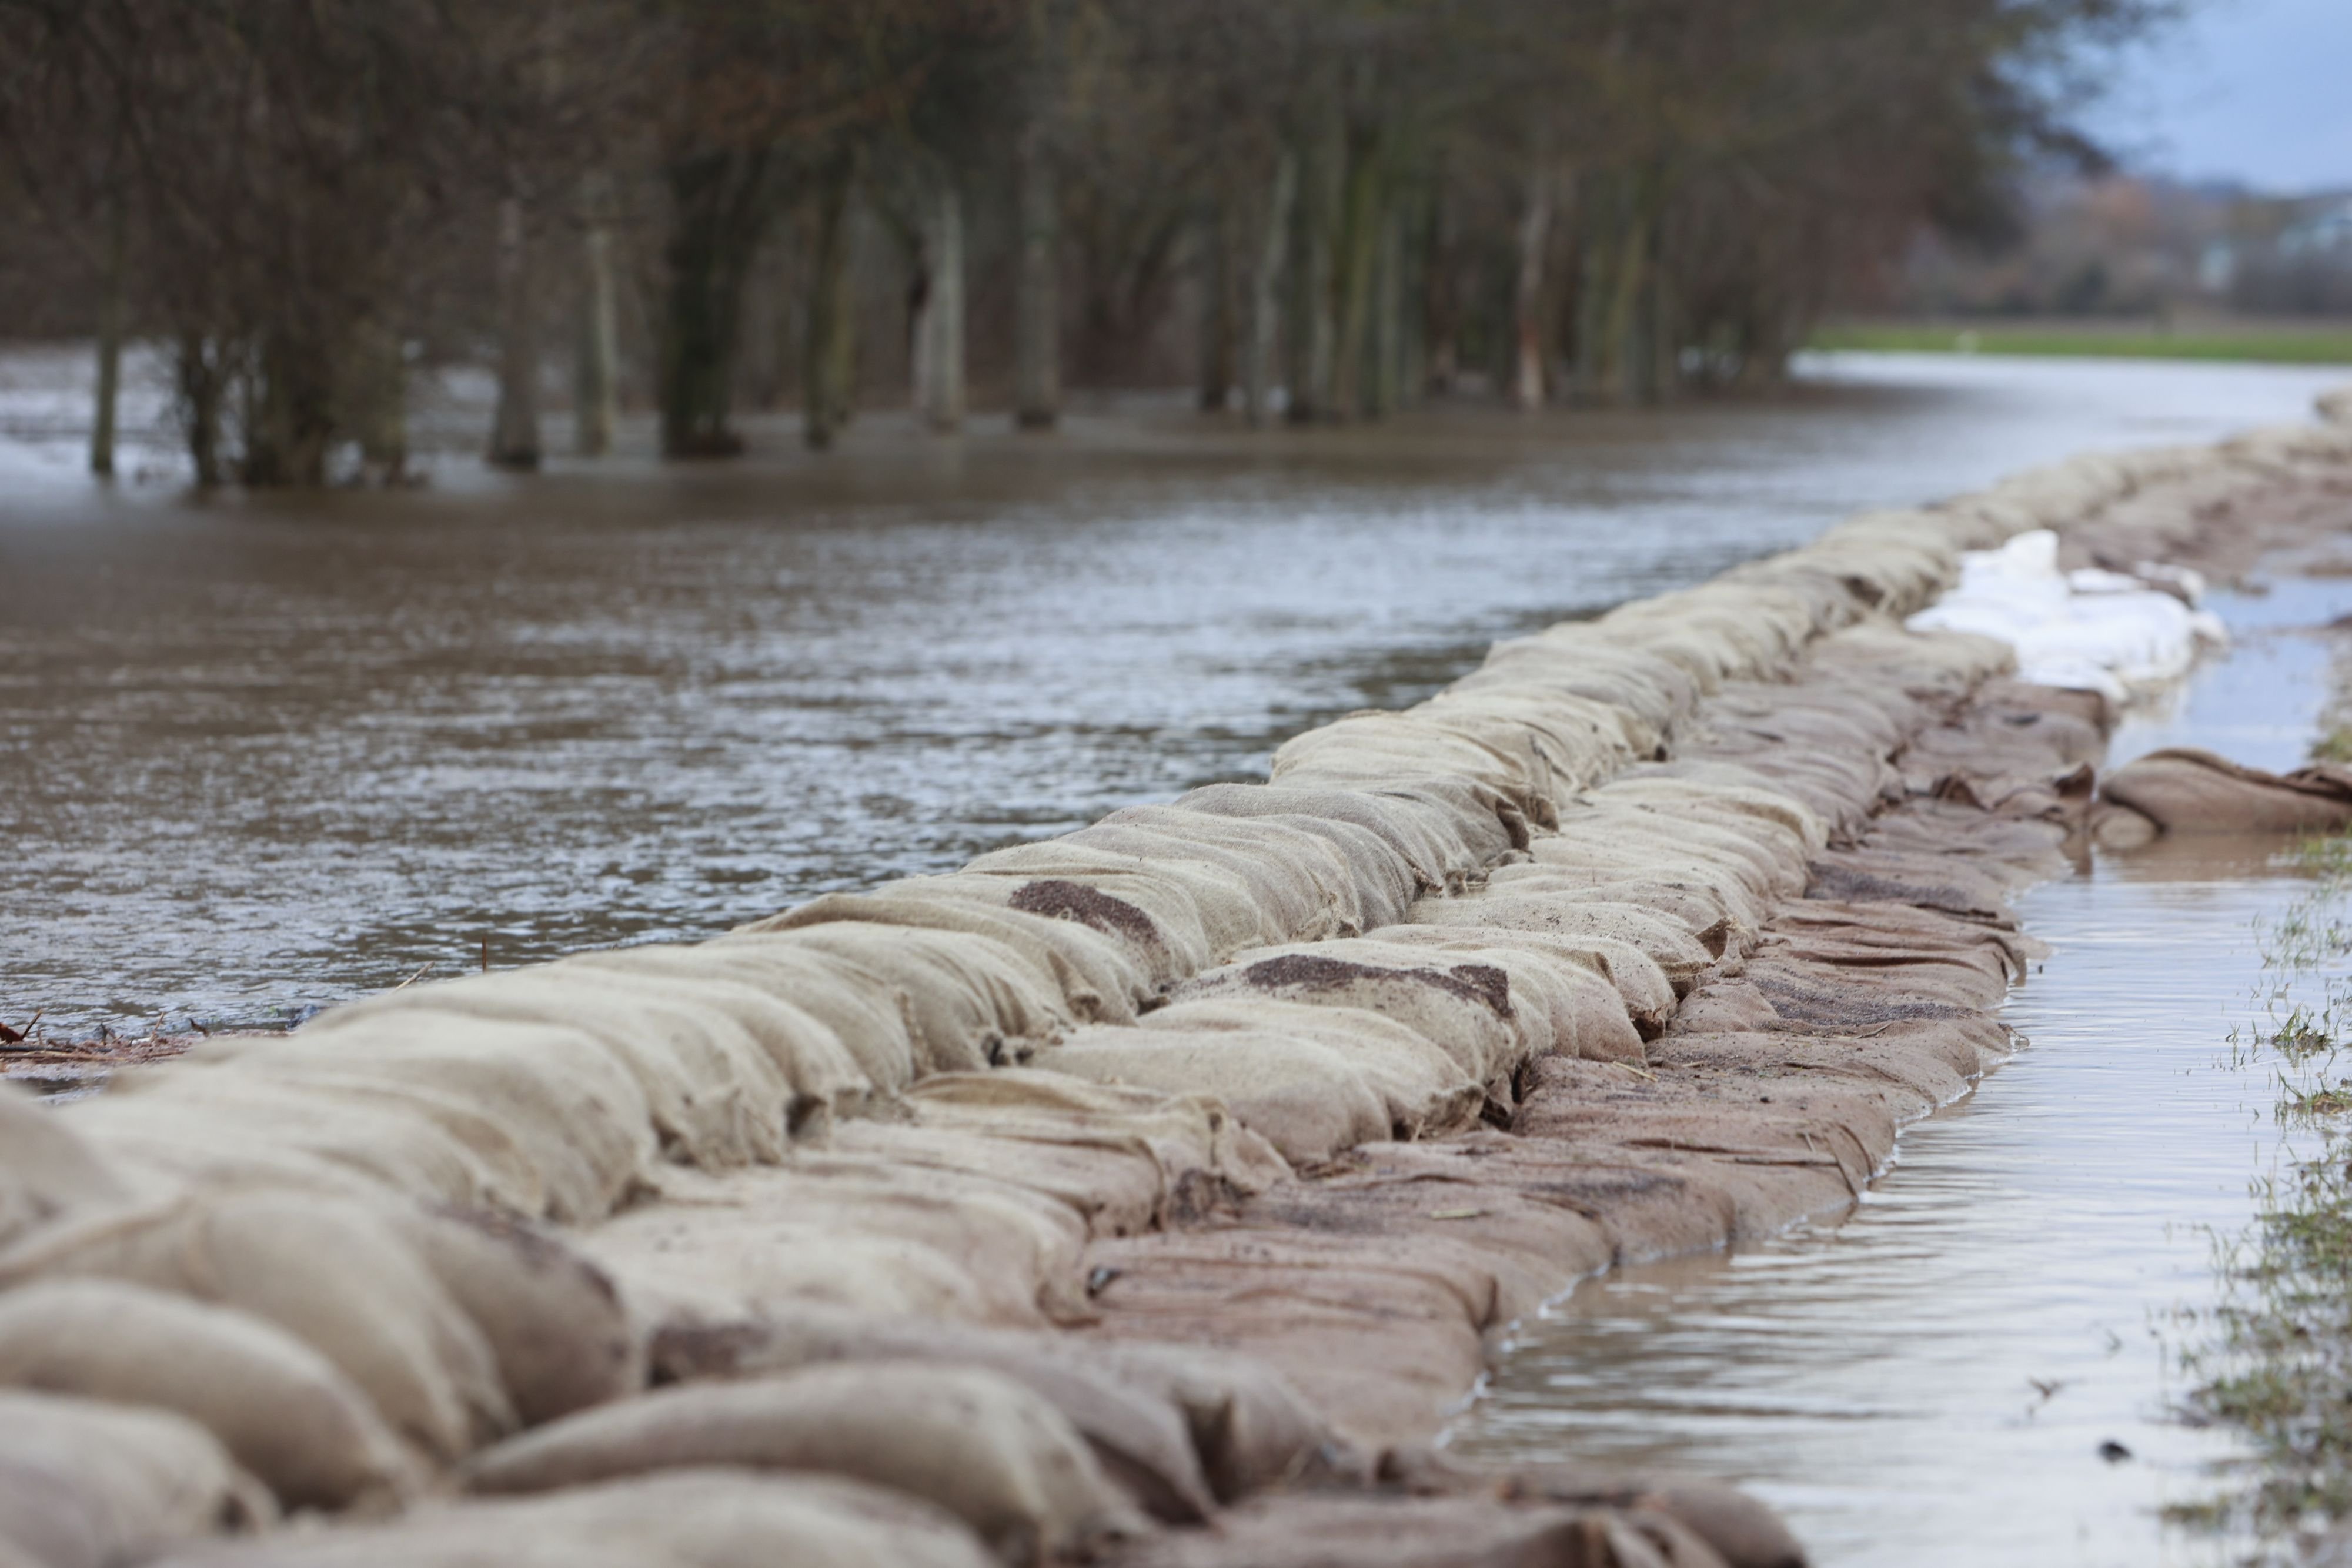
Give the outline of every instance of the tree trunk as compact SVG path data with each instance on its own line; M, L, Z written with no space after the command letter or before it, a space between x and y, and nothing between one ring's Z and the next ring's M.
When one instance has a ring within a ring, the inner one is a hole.
M1514 401L1524 411L1541 409L1546 398L1545 267L1552 222L1553 180L1548 159L1538 157L1532 169L1518 236L1517 285L1514 303L1516 340Z
M1244 409L1250 424L1260 424L1268 417L1280 327L1280 290L1297 183L1297 160L1286 143L1278 154L1252 284L1248 354L1244 388Z
M814 205L808 302L803 340L803 440L812 450L828 448L850 415L855 364L855 320L848 287L851 232L849 198L857 168L854 154L844 150L829 160L821 175Z
M1453 237L1453 210L1442 182L1438 186L1429 214L1422 281L1423 340L1425 358L1425 374L1414 380L1431 394L1443 395L1453 392L1459 372L1459 280L1455 273Z
M398 485L406 477L406 371L402 338L394 324L373 318L356 327L351 353L352 371L349 386L352 426L359 441L368 479L385 486Z
M583 285L576 350L574 397L575 447L581 455L598 457L611 451L618 417L619 384L617 303L614 269L610 180L603 175L590 175L583 183Z
M1354 419L1365 413L1370 402L1373 277L1383 221L1381 161L1363 137L1350 137L1337 258L1336 340L1328 404L1337 418Z
M1025 112L1016 148L1017 212L1019 229L1016 292L1014 393L1016 426L1042 431L1055 426L1060 412L1058 110L1062 84L1055 22L1047 13L1047 0L1031 0L1025 24Z
M328 453L335 433L332 354L317 342L275 329L264 338L245 413L241 478L247 486L317 486L325 484Z
M1372 376L1370 411L1377 419L1394 414L1402 405L1406 350L1403 316L1404 214L1402 206L1391 206L1381 222L1372 303Z
M118 193L109 202L107 245L98 332L95 401L89 450L89 469L96 476L111 478L114 475L121 360L126 309L127 204Z
M670 277L661 352L661 393L664 453L670 457L725 456L740 453L742 443L729 425L743 287L771 213L766 152L721 152L681 160L667 171L676 212L666 254Z
M928 285L923 293L913 335L913 381L917 413L932 430L944 434L960 430L965 412L963 236L960 184L950 171L935 170L924 191L921 239Z
M1345 130L1335 108L1327 117L1327 129L1309 153L1305 199L1299 203L1300 257L1294 293L1297 300L1288 417L1297 423L1328 416L1331 408L1336 343L1337 265L1335 240L1344 200Z
M1196 230L1201 248L1198 407L1206 413L1223 411L1234 381L1234 337L1235 325L1227 206L1221 201L1207 204Z
M219 451L226 376L214 346L201 333L184 332L175 351L174 377L181 420L197 487L206 489L216 487L222 477Z
M509 194L499 202L497 266L500 332L498 402L487 458L495 466L525 470L538 468L541 458L539 424L537 302L531 282L526 215L520 198Z

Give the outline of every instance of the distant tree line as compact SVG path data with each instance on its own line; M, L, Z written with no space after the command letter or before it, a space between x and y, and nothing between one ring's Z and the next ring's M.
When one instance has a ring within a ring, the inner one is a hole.
M201 483L319 484L352 451L377 475L401 470L414 370L459 361L498 368L492 461L528 467L541 459L542 371L568 361L578 449L604 451L623 402L656 408L664 452L678 458L734 453L739 409L796 404L808 444L826 446L863 404L904 398L932 428L954 429L975 397L1050 427L1066 385L1196 381L1202 403L1260 421L1373 420L1426 395L1481 387L1516 402L1659 401L1696 386L1770 382L1841 287L1894 259L1924 223L1968 238L2001 233L2021 169L2093 154L2066 120L2085 62L2158 17L2161 0L0 0L0 214L14 258L0 263L0 329L89 332L100 345L98 465L110 464L113 386L124 340L167 351L186 446Z

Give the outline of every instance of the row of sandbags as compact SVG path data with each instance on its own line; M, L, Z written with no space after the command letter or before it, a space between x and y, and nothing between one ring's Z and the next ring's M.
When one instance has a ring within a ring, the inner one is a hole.
M1633 1062L1702 975L1739 965L1769 904L1802 886L1807 858L1902 784L1886 758L1918 716L2000 664L1981 640L1906 637L1890 626L1951 580L1959 555L2212 465L2183 455L2068 465L1947 508L1866 517L1706 585L1498 646L1480 671L1406 714L1351 716L1285 746L1269 786L1224 785L857 898L828 897L710 944L613 953L398 993L333 1011L288 1039L216 1042L180 1065L133 1076L0 1154L0 1382L39 1387L52 1430L132 1406L215 1446L158 1500L102 1499L21 1552L47 1564L112 1562L193 1527L310 1508L383 1511L453 1481L486 1492L558 1489L548 1504L443 1504L376 1533L281 1534L266 1553L432 1554L438 1541L572 1541L593 1560L605 1492L642 1470L691 1468L715 1517L877 1520L846 1491L778 1493L744 1471L822 1472L913 1498L1004 1560L1062 1554L1284 1477L1321 1447L1316 1422L1264 1371L1173 1350L1174 1364L1078 1367L968 1336L1041 1334L1087 1315L1086 1243L1186 1221L1369 1141L1443 1135L1508 1109L1532 1061L1557 1056ZM809 1343L806 1313L900 1327L835 1354L854 1375L741 1347ZM2240 466L2306 461L2311 439L2277 435L2231 455ZM694 1542L645 1540L638 1560L698 1560ZM1777 687L1801 658L1811 672L1802 704ZM682 1386L638 1394L652 1364ZM38 1466L0 1483L38 1492ZM926 1417L934 1393L963 1419Z

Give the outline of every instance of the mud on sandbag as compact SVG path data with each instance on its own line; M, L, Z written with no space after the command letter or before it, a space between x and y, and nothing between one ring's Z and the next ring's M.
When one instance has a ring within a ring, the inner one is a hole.
M1144 806L1116 810L1097 823L1066 835L1057 841L1130 855L1147 863L1165 858L1200 858L1230 871L1247 886L1263 915L1266 927L1300 941L1349 934L1363 928L1366 899L1355 866L1330 838L1265 819L1213 816L1171 806Z
M466 1486L477 1494L542 1491L671 1468L714 1465L824 1472L910 1493L962 1519L1007 1564L1040 1563L1079 1553L1147 1528L1101 1471L1084 1438L1052 1405L1008 1377L979 1368L885 1361L807 1367L796 1372L738 1382L677 1385L564 1419L479 1454L461 1472Z
M1046 914L1071 914L1101 929L1112 923L1123 930L1129 923L1118 909L1073 905L1065 886L1089 887L1146 915L1166 953L1169 978L1193 971L1242 946L1281 939L1283 935L1247 882L1232 869L1203 857L1164 854L1140 861L1134 853L1055 839L993 851L971 862L954 880L985 876L1021 879L1004 896L1016 907Z
M467 1500L425 1506L383 1525L278 1532L239 1543L185 1548L154 1560L147 1568L740 1568L750 1563L788 1563L794 1568L993 1568L995 1561L961 1521L905 1494L826 1476L756 1474L732 1470L682 1469L531 1498Z
M91 1279L35 1283L0 1293L0 1386L163 1409L185 1417L215 1437L236 1464L268 1488L282 1509L389 1509L420 1490L425 1474L358 1386L309 1344L251 1314L121 1282Z
M2281 775L2241 766L2209 751L2183 747L2154 751L2107 774L2100 787L2101 801L2133 810L2169 834L2336 831L2352 825L2352 768L2320 763Z
M677 1331L658 1337L652 1350L656 1374L667 1383L775 1375L817 1364L901 1361L981 1367L1011 1378L1055 1406L1087 1440L1107 1474L1153 1517L1177 1525L1203 1523L1215 1508L1185 1411L1162 1391L1133 1385L1114 1373L1089 1364L1085 1347L1059 1334L983 1329L917 1319L883 1319L818 1308L796 1308L734 1324Z
M513 1428L516 1418L486 1337L381 1213L364 1203L284 1192L191 1193L55 1224L0 1253L0 1290L40 1280L111 1279L244 1310L310 1344L362 1389L392 1429L433 1458L448 1461Z
M48 1394L0 1390L0 1559L13 1553L40 1568L119 1568L184 1540L265 1527L277 1517L268 1490L237 1468L223 1446L198 1424L171 1412Z
M1554 1052L1591 1060L1639 1062L1643 1056L1643 1035L1629 1012L1627 1001L1607 970L1605 958L1591 947L1528 933L1478 927L1444 925L1401 925L1381 929L1372 940L1410 952L1423 952L1441 962L1474 962L1502 969L1510 977L1515 1015L1528 1043L1529 1059ZM1658 1027L1673 1015L1674 997L1661 974L1654 977L1654 997L1662 1009Z
M1246 893L1231 875L1199 862L1175 867L1168 875L1126 862L1069 851L1067 874L1030 876L1019 872L967 871L903 879L880 884L870 895L882 900L946 906L944 919L953 921L959 907L976 906L984 916L996 910L1081 929L1096 937L1141 971L1135 994L1139 1000L1165 983L1207 963L1212 945L1202 911L1203 899L1242 911Z
M1727 1568L1722 1560L1700 1539L1665 1514L1538 1502L1512 1505L1493 1499L1339 1494L1282 1499L1226 1515L1217 1534L1189 1532L1160 1537L1122 1559L1133 1568Z

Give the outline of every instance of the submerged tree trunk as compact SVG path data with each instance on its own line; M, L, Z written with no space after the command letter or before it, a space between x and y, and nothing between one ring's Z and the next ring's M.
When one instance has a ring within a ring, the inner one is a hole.
M850 416L855 365L855 321L848 288L851 231L849 200L856 172L855 154L842 150L826 163L820 177L814 203L808 298L803 339L803 439L810 448L828 448Z
M1514 402L1522 411L1540 409L1546 399L1545 265L1549 246L1553 201L1553 180L1547 158L1538 157L1532 169L1518 235L1517 284L1514 303L1515 326Z
M1014 407L1016 427L1034 430L1051 429L1060 413L1058 111L1061 83L1055 22L1048 13L1048 0L1032 0L1024 26L1024 114L1016 149L1018 243L1015 322Z
M347 395L352 430L358 439L368 480L383 485L399 485L407 475L406 371L402 338L394 324L373 318L354 329Z
M240 478L249 486L316 486L325 484L328 455L335 434L333 356L322 344L278 328L266 334L247 388Z
M175 350L174 382L180 419L197 487L210 489L221 482L220 439L227 378L220 350L201 332L183 332Z
M949 170L938 170L925 183L921 221L921 245L928 286L923 289L913 333L914 403L919 415L934 432L948 433L960 429L965 413L965 310L961 194L959 182Z
M127 204L118 193L109 203L107 245L98 330L95 398L89 461L91 473L106 478L114 476L121 347L127 309Z
M1278 154L1253 277L1249 308L1247 359L1244 380L1244 411L1250 424L1261 424L1269 414L1280 325L1280 289L1297 184L1297 162L1293 151L1286 143Z
M1413 380L1431 394L1443 395L1453 392L1459 373L1460 309L1453 246L1453 208L1445 198L1445 186L1441 180L1429 206L1421 283L1422 340L1425 359L1424 373Z
M576 346L574 389L575 448L581 455L601 456L610 451L617 423L619 386L617 299L614 272L610 181L601 175L591 175L583 185L583 278Z
M768 156L764 152L706 153L673 163L667 172L676 211L666 253L670 276L662 344L660 385L664 454L672 457L724 456L740 453L742 444L729 424L743 287L770 215Z
M537 303L531 285L526 213L520 198L510 194L499 202L497 265L500 336L498 401L487 458L493 465L514 469L536 469L541 458L539 425Z

